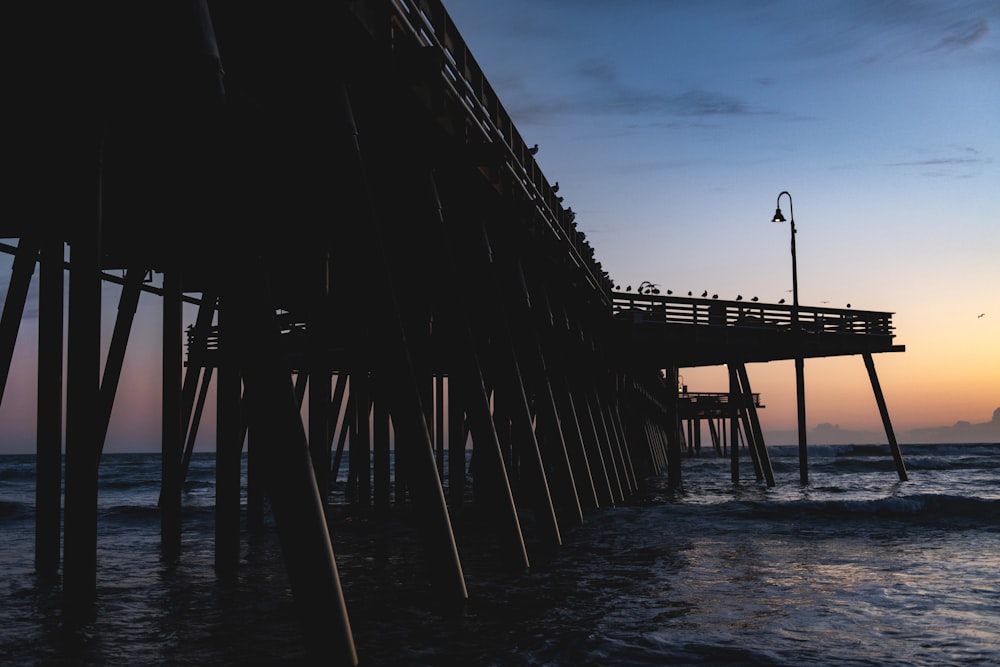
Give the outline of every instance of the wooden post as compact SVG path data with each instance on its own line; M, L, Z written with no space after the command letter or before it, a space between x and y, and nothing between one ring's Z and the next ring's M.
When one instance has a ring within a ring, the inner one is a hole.
M64 243L60 240L48 240L42 244L39 281L37 421L37 447L35 567L39 575L46 578L54 577L58 572L60 550L62 473L63 380L64 274Z
M376 374L373 379L373 502L375 511L386 513L390 509L391 489L391 479L390 418L389 409L385 395L385 389L382 385L383 378Z
M359 664L327 523L324 504L317 487L307 440L288 367L283 357L263 269L256 265L229 267L228 274L232 282L222 295L220 312L221 344L236 356L237 366L226 379L220 370L220 393L232 395L240 376L246 388L249 428L260 460L258 469L273 513L310 663L326 662L351 666Z
M740 396L738 379L734 361L727 364L729 377L729 392L728 409L731 431L730 453L731 469L731 477L733 484L738 483L740 479L739 442L739 400Z
M742 389L746 402L746 410L749 418L757 453L757 457L766 482L769 487L775 486L774 474L764 439L757 412L753 399L753 395L745 365L740 363L737 368Z
M680 441L682 432L677 413L679 380L677 367L673 366L667 370L667 387L669 392L666 418L668 423L667 438L667 456L668 484L670 488L677 488L682 484L681 465L681 457L682 447Z
M449 501L452 506L458 507L463 503L465 491L466 457L466 438L465 415L462 405L462 401L457 392L457 385L453 383L454 373L447 377L448 411L448 455Z
M161 548L168 557L176 556L180 548L181 532L182 460L183 453L182 392L183 357L182 290L180 272L171 268L164 271L163 282L162 312L161 471L160 509L161 513ZM134 290L137 303L139 287L144 271L133 268L129 270L123 295L123 302L129 290ZM106 374L102 389L106 410L104 430L110 417L117 374L111 387L107 386L109 380ZM136 303L130 303L129 326ZM124 342L120 354L124 356ZM119 320L123 315L120 308Z
M907 481L908 477L899 446L895 437L882 391L877 376L871 353L865 352L863 356L881 416L900 481Z
M38 258L39 246L37 239L33 237L21 237L15 254L0 321L0 399L2 399L7 381L30 284Z
M489 398L487 394L478 358L469 340L465 355L456 364L459 368L449 379L453 400L461 398L469 422L474 450L474 462L477 498L482 490L478 484L484 480L486 488L482 500L495 512L502 551L507 562L515 569L527 569L530 564L515 504L501 450L501 446L494 421L491 415Z
M100 428L101 282L100 267L101 249L100 213L88 224L81 224L71 248L71 268L69 280L69 312L67 349L66 410L66 439L63 588L66 607L72 616L89 615L96 598L98 472L102 444L99 440Z
M218 576L228 580L235 576L239 563L240 541L240 501L242 437L240 408L241 396L241 380L239 351L240 341L249 333L241 329L241 321L236 311L240 302L232 298L228 301L222 297L219 314L219 366L217 388L215 545L215 566ZM255 434L256 425L252 423L249 428L252 438Z

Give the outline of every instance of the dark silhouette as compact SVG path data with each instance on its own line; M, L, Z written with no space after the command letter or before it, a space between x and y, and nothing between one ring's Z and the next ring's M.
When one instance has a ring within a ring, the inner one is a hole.
M539 148L537 143L528 149L530 155L536 155L538 151Z

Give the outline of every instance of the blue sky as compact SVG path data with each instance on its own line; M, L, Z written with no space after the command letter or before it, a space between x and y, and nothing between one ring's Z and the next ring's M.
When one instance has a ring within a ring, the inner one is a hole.
M575 212L602 265L622 287L648 280L679 293L709 291L723 298L754 295L771 302L787 296L792 283L788 225L770 223L779 191L791 192L796 223L799 288L801 303L895 312L898 340L908 351L875 358L896 430L989 420L1000 401L1000 27L1000 2L663 0L455 0L444 5L527 144L539 143L538 163ZM845 429L878 430L881 423L861 358L806 362L808 426L829 422ZM760 415L766 431L795 428L794 377L790 364L751 365L750 382L768 407ZM682 371L692 390L725 390L723 368Z

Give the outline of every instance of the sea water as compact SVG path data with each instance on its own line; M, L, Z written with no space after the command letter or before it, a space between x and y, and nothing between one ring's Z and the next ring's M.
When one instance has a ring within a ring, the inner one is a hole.
M809 484L801 485L796 447L769 447L776 486L757 481L746 455L738 484L731 481L730 461L710 452L682 461L683 488L670 491L662 479L647 480L643 492L624 505L585 511L583 524L562 530L562 546L524 572L503 568L487 528L465 509L452 509L470 599L459 612L442 612L423 574L421 552L406 512L378 521L343 504L343 473L331 497L334 547L361 665L765 665L920 665L1000 665L1000 445L903 445L902 453L910 479L901 482L887 448L809 446ZM159 548L159 455L115 454L102 458L99 494L97 600L93 619L79 627L62 621L60 584L34 574L34 456L0 456L0 665L199 665L302 664L304 657L291 594L273 527L243 533L239 571L235 579L220 579L214 573L214 457L196 453L184 489L184 527L180 557L165 558Z

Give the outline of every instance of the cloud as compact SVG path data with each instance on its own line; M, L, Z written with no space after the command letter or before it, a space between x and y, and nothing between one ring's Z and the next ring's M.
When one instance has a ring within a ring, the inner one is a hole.
M882 163L882 167L897 168L920 168L927 169L923 174L933 176L952 176L967 177L973 173L972 168L993 163L993 159L980 153L980 151L970 147L962 147L949 152L916 159Z
M517 96L508 104L511 115L523 121L546 124L571 114L589 116L653 116L684 119L683 126L691 127L691 118L745 117L749 116L776 115L774 111L754 108L742 98L722 91L702 88L662 89L630 85L623 81L613 63L591 60L577 65L573 81L567 84L571 90L550 88L541 90L531 90L520 86Z
M938 51L954 51L968 48L984 39L989 32L989 24L987 20L980 18L951 25L945 29L945 33L935 45L926 50L929 52Z

